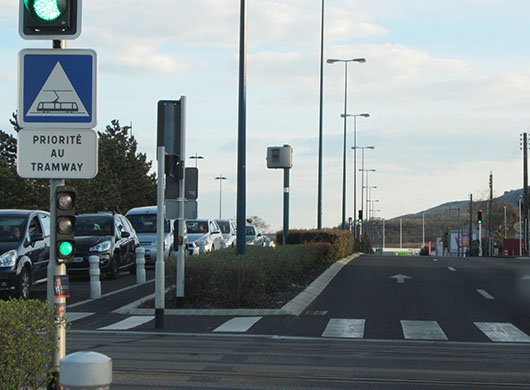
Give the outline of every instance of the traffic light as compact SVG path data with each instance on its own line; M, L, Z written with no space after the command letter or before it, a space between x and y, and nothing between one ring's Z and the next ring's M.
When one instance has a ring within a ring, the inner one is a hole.
M76 192L72 187L64 186L58 186L56 192L56 242L57 254L56 258L58 263L67 263L73 261L75 249L74 232L76 219L75 214L75 208Z
M358 210L358 223L362 223L363 221L363 214L362 210Z
M54 40L75 39L80 35L81 29L81 0L20 0L19 33L23 39L49 39Z
M479 210L478 213L478 223L479 225L482 224L482 210Z

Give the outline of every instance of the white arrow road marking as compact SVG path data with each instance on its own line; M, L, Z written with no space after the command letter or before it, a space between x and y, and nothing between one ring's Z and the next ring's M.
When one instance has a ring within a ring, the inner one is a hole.
M436 262L440 260L436 258L434 258L433 261L437 261Z
M354 338L364 338L365 319L330 319L326 328L322 334L322 337Z
M399 274L397 274L388 278L396 279L398 284L404 284L405 279L413 279L412 277L405 275Z
M452 267L448 267L449 270L454 272L455 270L456 272L456 269Z
M522 280L530 280L530 275L524 275L526 276L522 277Z

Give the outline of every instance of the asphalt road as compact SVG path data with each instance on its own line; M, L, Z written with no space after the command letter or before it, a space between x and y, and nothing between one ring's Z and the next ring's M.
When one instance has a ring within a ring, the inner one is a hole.
M530 259L362 256L347 263L300 312L256 310L250 311L166 311L164 329L155 329L153 310L137 310L130 303L155 292L151 273L145 285L134 285L134 276L124 274L118 281L102 281L103 299L89 300L88 280L71 281L72 299L68 301L67 314L73 323L67 337L67 351L92 350L112 356L114 367L113 389L234 388L305 388L480 389L499 388L530 389Z

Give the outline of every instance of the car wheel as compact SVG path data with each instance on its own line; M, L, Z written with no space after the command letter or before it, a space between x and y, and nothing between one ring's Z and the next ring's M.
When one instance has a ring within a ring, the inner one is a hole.
M116 255L110 261L110 270L108 275L109 279L111 279L115 280L119 278L119 261Z
M30 295L31 285L31 276L29 270L25 267L23 267L21 272L19 276L17 290L17 297L24 299L29 299Z

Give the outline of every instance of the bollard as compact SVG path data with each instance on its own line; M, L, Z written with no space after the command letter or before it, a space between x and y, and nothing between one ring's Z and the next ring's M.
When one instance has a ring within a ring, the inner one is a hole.
M90 268L89 272L90 278L90 299L96 299L101 298L101 288L100 275L99 260L100 260L98 256L89 256L89 260Z
M108 390L112 381L112 359L105 355L97 352L87 351L89 352L78 352L70 354L60 360L60 382L64 390Z
M142 284L146 282L145 263L145 249L142 247L137 247L136 250L136 284Z

